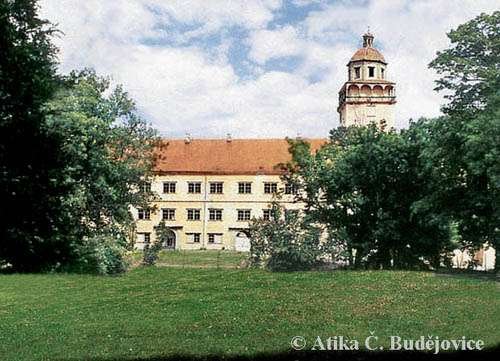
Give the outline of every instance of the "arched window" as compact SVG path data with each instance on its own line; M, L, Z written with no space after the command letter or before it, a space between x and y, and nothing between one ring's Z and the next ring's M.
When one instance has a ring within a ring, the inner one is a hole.
M360 90L361 96L371 96L372 94L371 88L367 85L363 85L361 88L361 92Z
M374 87L372 91L374 96L378 96L380 97L384 95L384 92L382 86L378 85L374 86Z
M348 89L348 95L351 96L359 96L359 87L356 85L350 85Z

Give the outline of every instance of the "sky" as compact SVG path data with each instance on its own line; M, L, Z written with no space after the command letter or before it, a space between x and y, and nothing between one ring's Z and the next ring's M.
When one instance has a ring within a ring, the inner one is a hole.
M346 65L352 55L362 44L361 35L369 28L375 37L374 46L380 50L388 63L387 78L396 82L397 105L395 111L397 128L406 127L410 118L437 116L444 101L442 95L433 90L437 75L427 66L437 52L449 46L448 31L484 12L490 13L500 7L500 0L361 0L357 1L287 0L40 0L40 15L56 24L62 32L54 41L59 48L60 73L92 66L100 75L110 75L116 84L122 84L136 103L138 112L166 137L177 138L190 134L193 138L220 138L230 134L234 138L281 138L287 136L326 137L330 129L339 125L338 92L347 77Z

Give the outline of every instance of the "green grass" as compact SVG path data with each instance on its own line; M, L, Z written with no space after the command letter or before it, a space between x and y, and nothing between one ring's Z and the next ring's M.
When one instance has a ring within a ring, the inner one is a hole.
M363 339L373 330L382 340L390 335L415 338L421 335L436 335L442 338L459 338L463 335L484 340L488 346L495 346L500 340L500 301L498 284L492 281L482 281L464 278L445 277L421 272L353 271L279 273L253 270L152 267L136 269L121 277L102 277L75 275L0 275L0 360L36 360L144 357L179 354L253 354L259 352L289 350L290 337L301 334L307 338L341 335Z
M186 267L211 268L240 268L243 261L245 261L248 257L248 253L239 252L224 250L220 251L216 250L194 250L188 251L176 250L174 251L162 251L159 253L158 266ZM134 264L139 264L142 260L143 255L141 251L136 251L130 256Z

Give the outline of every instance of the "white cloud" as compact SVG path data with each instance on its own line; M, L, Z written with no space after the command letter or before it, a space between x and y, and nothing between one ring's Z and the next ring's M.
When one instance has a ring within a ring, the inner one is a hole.
M41 0L42 15L57 23L65 35L56 41L61 50L61 71L90 66L122 83L136 101L139 109L155 126L169 136L182 136L186 131L195 136L219 137L231 132L235 137L281 137L286 135L327 136L329 129L338 125L337 102L339 88L346 79L346 63L360 43L360 36L369 24L376 37L376 46L380 47L389 63L388 76L397 83L397 125L405 126L409 117L438 115L442 97L433 91L435 74L426 67L437 51L447 46L446 32L482 12L495 9L493 1L431 1L381 0L351 4L344 2L321 6L321 10L311 12L301 23L290 23L270 31L268 26L281 6L281 1L227 1L97 0ZM248 58L241 61L252 71L247 76L239 77L230 61L231 45L240 40L250 47ZM302 60L292 72L266 71L265 65L268 60L295 55ZM215 48L193 45L188 39L219 33L223 41ZM250 33L247 39L232 38L230 30L234 25L244 28ZM146 45L145 39L161 40L154 45ZM296 0L297 5L306 6L308 1ZM169 40L168 45L161 45L163 40Z
M297 30L291 26L287 26L277 30L267 30L263 29L255 31L251 34L248 41L251 47L249 55L250 58L260 64L264 64L268 60L275 58L298 55L304 45L298 37Z

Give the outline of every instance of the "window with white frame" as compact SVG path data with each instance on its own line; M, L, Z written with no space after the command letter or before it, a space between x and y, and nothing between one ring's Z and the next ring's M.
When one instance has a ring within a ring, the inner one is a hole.
M200 216L200 209L187 209L187 220L192 221L199 221L201 217Z
M188 182L188 193L201 193L201 182Z
M271 210L269 209L263 209L262 212L262 219L267 221L270 220L271 216Z
M167 182L163 182L163 193L176 193L176 182L172 182L171 181Z
M165 220L175 220L175 211L177 211L173 208L163 208L162 211L162 219Z
M222 243L222 238L223 234L221 233L208 233L208 242L209 244L213 244Z
M223 182L211 182L210 185L210 193L213 194L222 194L223 192Z
M141 220L150 220L151 213L149 209L145 209L139 208L138 211L138 219Z
M238 193L241 194L250 194L252 189L252 183L250 182L239 182L238 185Z
M200 243L201 235L200 233L186 233L188 243Z
M273 194L277 192L277 183L275 182L265 182L264 185L264 193L267 194Z
M209 211L209 220L212 221L221 221L222 219L222 209L210 208Z
M251 218L251 210L249 209L238 209L237 212L237 220L240 221L249 221Z

